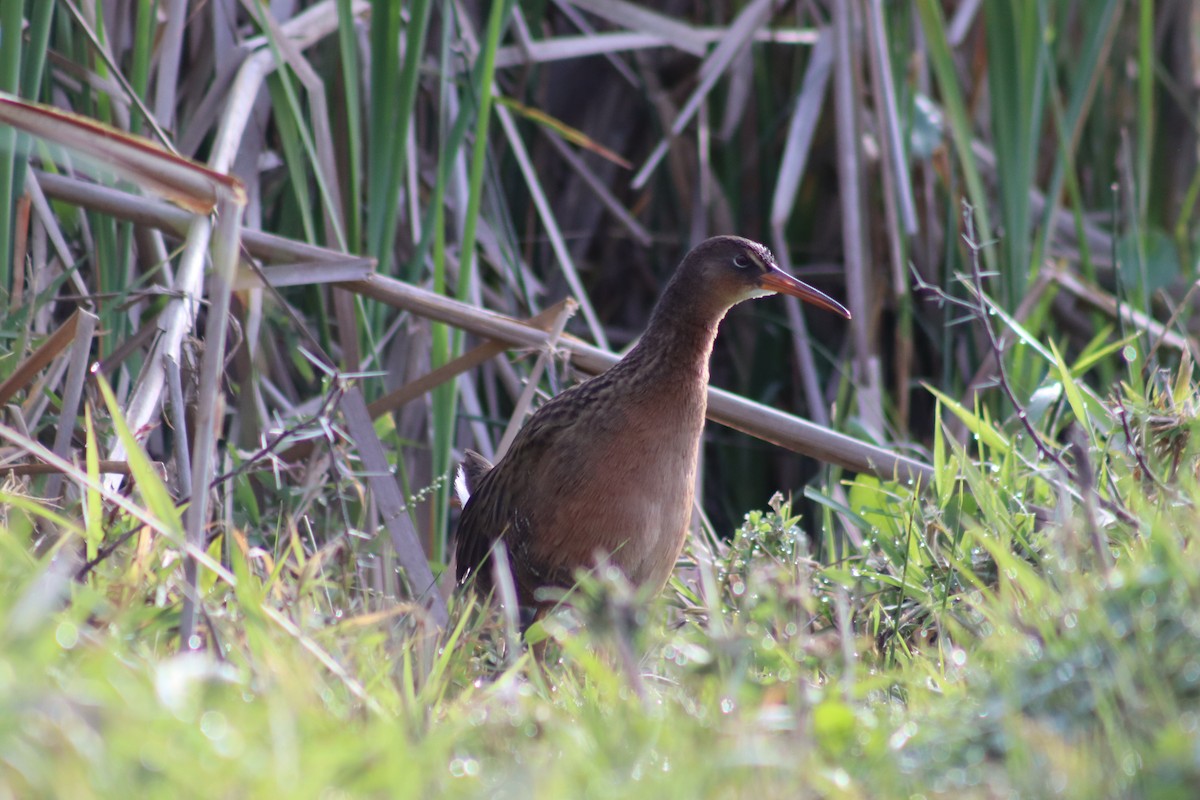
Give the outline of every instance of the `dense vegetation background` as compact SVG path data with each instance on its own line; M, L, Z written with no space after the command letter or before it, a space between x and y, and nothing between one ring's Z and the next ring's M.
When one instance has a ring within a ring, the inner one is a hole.
M475 2L0 1L0 438L5 480L0 508L0 794L39 795L936 796L1188 797L1200 774L1200 642L1194 331L1200 12L1187 0L960 0L631 4L620 0ZM635 339L671 269L693 243L729 231L767 242L787 269L847 302L856 316L846 325L775 298L737 309L725 323L712 374L753 435L711 423L706 439L701 523L665 598L638 597L614 575L585 576L574 615L546 625L551 659L540 667L516 645L510 621L471 598L428 589L446 567L452 469L465 446L490 456L538 398L597 368ZM882 449L846 447L822 464L792 414ZM756 422L754 400L786 413ZM900 474L864 452L902 458Z

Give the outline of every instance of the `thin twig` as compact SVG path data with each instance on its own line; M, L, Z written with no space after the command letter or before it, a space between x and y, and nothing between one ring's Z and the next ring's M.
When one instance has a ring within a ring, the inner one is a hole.
M971 306L977 320L981 323L996 363L997 383L1017 413L1018 419L1041 456L1058 468L1076 486L1094 496L1099 504L1127 524L1136 527L1137 519L1122 506L1100 495L1090 478L1086 479L1063 459L1059 452L1049 446L1045 439L1032 423L1024 406L1018 398L1007 373L1004 360L1005 345L997 334L984 299L986 295L983 285L984 274L979 264L979 254L988 243L981 243L976 240L972 207L964 201L964 218L965 230L963 238L971 252L971 285L976 295L976 303Z

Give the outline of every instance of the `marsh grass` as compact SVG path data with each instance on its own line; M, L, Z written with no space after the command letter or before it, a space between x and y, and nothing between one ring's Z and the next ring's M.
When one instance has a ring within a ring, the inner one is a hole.
M1200 776L1200 575L1193 294L1197 195L1194 13L1186 3L963 2L738 3L723 12L599 3L310 2L284 18L238 2L86 4L0 1L0 114L26 113L18 130L0 125L0 384L5 465L0 532L0 795L25 796L1185 797ZM552 352L478 356L522 320L570 294L579 306L565 333L619 351L636 337L668 272L691 243L725 231L769 241L790 269L851 303L855 323L841 329L770 300L730 316L713 362L714 383L910 458L920 482L815 464L766 441L806 445L788 418L751 436L709 426L701 525L663 598L644 598L613 574L581 575L568 611L541 626L548 656L540 665L512 639L509 620L478 598L445 590L450 469L464 446L491 456L531 377L543 395L574 379L560 355L601 364L577 339ZM108 127L81 143L61 119L9 96L70 110ZM413 289L402 311L385 301L372 270ZM374 420L370 408L401 385L409 396ZM130 157L121 130L157 144Z

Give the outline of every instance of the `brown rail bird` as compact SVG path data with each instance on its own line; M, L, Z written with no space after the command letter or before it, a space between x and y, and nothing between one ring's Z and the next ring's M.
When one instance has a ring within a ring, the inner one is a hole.
M851 313L831 298L780 270L767 247L743 238L722 235L703 242L685 257L666 287L638 344L617 365L547 401L526 423L495 467L470 450L463 471L470 491L457 528L456 561L459 584L472 579L483 595L494 588L490 555L498 539L507 547L519 606L545 612L548 605L534 594L542 587L571 588L575 571L606 560L617 566L634 585L662 589L673 570L691 520L699 450L706 412L710 356L720 321L734 304L779 292L800 298L849 319Z

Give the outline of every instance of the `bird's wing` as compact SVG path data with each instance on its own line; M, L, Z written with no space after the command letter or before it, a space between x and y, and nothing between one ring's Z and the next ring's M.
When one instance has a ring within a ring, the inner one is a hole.
M463 459L455 473L454 490L461 508L465 506L481 480L493 467L492 463L481 454L471 449L465 449Z
M462 511L456 532L456 576L460 585L473 575L477 575L480 590L484 591L491 586L491 576L489 571L490 553L496 540L502 536L509 525L510 503L497 469L493 469L479 480Z
M561 439L575 420L576 405L571 398L586 382L562 393L542 407L519 432L506 456L493 468L473 480L473 489L460 517L456 535L456 573L460 585L474 574L481 590L491 587L489 556L496 541L502 537L511 543L521 538L522 531L528 529L532 509L526 506L527 498L535 493L536 473L544 473L547 452L562 455Z

